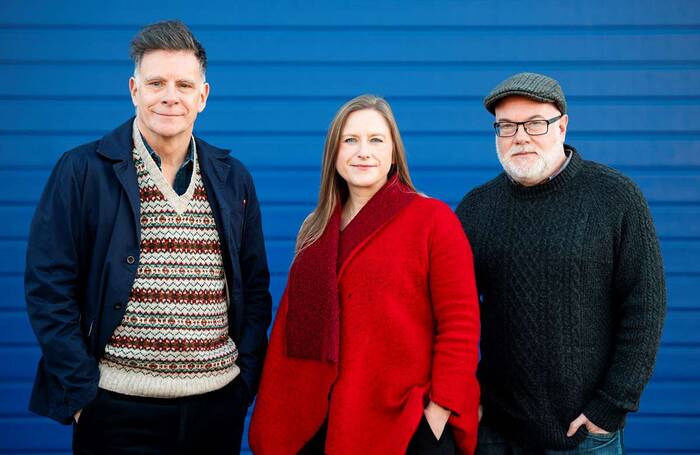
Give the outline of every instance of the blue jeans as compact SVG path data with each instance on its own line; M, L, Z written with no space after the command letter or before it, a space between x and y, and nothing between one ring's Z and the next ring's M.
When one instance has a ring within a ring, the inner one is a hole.
M583 441L576 447L572 449L560 450L544 450L536 451L518 446L515 442L509 440L498 431L488 427L480 426L478 434L478 442L475 455L581 455L585 454L598 455L624 455L625 451L623 443L623 430L619 430L615 432L606 434L600 434L588 433Z

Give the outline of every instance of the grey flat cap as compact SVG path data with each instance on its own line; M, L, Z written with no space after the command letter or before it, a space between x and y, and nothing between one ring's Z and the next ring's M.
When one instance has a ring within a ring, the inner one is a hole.
M523 96L541 102L549 102L555 104L562 114L567 114L567 103L563 92L559 84L556 80L541 74L525 72L516 74L506 79L496 86L484 100L484 105L489 112L495 115L495 107L500 100L509 96Z

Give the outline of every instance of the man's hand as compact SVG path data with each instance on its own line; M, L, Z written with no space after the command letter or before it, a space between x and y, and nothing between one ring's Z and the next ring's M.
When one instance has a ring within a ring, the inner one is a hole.
M479 405L478 412L478 422L480 422L482 418L483 413L483 409L482 405Z
M82 412L82 409L80 409L73 415L75 423L78 423L80 416Z
M452 412L431 401L430 402L424 411L425 417L436 439L440 439L444 430L451 413Z
M582 414L575 419L575 420L571 422L567 433L567 437L571 437L576 433L580 426L584 425L589 433L602 434L608 434L607 431L597 426L593 423L583 414Z

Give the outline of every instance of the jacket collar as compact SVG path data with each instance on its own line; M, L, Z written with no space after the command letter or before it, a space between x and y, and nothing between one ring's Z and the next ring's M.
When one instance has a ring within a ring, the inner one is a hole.
M223 184L226 180L231 166L230 161L229 151L215 147L195 136L196 149L202 170L207 175L211 175L216 176L219 182Z
M119 162L127 161L128 162L132 160L133 141L132 136L135 117L131 118L115 129L104 136L101 140L98 146L97 152L104 157L112 161ZM210 172L217 177L220 182L225 182L230 167L229 160L229 151L215 147L195 136L196 148L201 165L205 168L204 172Z
M113 162L112 166L116 176L125 192L132 210L134 221L135 236L140 243L140 231L138 221L140 217L140 198L137 178L132 156L133 146L133 128L135 117L132 117L114 130L105 135L100 142L97 149L98 154ZM228 215L228 207L223 189L231 166L228 151L210 145L195 136L197 159L198 159L207 191L211 189L213 198L209 199L213 206L217 227L221 227L220 235L229 232L230 217Z
M133 147L132 132L132 127L135 117L132 117L114 130L108 133L103 137L98 146L97 152L104 157L113 161L127 161L131 159Z

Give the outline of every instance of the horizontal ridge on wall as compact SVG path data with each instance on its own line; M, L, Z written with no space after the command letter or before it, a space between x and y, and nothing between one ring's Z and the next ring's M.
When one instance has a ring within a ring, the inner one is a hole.
M197 122L197 132L202 135L216 133L254 133L270 135L325 134L325 130L339 107L339 102L310 99L304 102L290 103L283 100L270 99L247 103L240 103L211 100ZM698 136L700 128L687 122L690 118L700 118L700 103L617 103L613 101L601 101L595 104L570 104L568 111L571 131L577 134L657 135ZM109 131L135 114L133 107L128 101L74 100L57 101L29 99L23 100L0 100L0 111L13 113L2 123L2 134L41 132L70 133L89 131ZM401 129L406 134L459 135L483 135L493 137L493 116L485 110L480 102L467 103L450 100L392 100L392 107ZM77 117L82 121L75 123Z
M681 31L629 29L612 33L606 30L520 30L484 29L474 32L446 29L365 29L339 28L335 30L311 29L278 30L268 28L232 31L205 29L195 32L207 51L210 61L245 62L350 62L369 62L406 63L410 62L461 63L554 61L564 65L570 62L615 63L656 61L671 62L697 62L700 43L700 28L688 28ZM0 61L116 61L128 59L128 45L138 28L131 31L103 29L99 33L77 29L36 29L0 28L0 43L6 42L14 45L0 47ZM541 59L553 42L566 52L556 54L555 58Z
M349 4L316 0L299 3L280 0L267 1L264 9L252 3L211 0L204 9L197 3L176 3L169 5L167 16L186 20L190 26L207 25L304 26L308 25L343 26L347 24L369 26L386 24L389 17L392 24L399 26L494 26L508 27L526 24L536 26L578 26L582 25L673 26L698 23L700 16L693 0L677 0L671 3L649 0L639 0L631 7L625 2L618 3L601 0L592 0L575 7L568 3L549 0L534 2L445 2L443 8L436 8L432 2L420 2L402 3L400 8L395 2L378 2L370 0L357 0ZM68 25L89 23L120 26L133 24L140 25L163 19L162 5L144 3L138 0L125 0L118 3L95 4L91 2L68 3L59 8L50 0L38 0L32 3L32 8L27 8L26 3L19 0L5 0L2 22L6 24L25 25L57 24ZM134 17L134 11L139 11L138 22Z
M655 169L640 169L627 172L627 176L634 180L651 203L662 202L700 203L700 172L678 168L661 170ZM316 200L318 191L319 177L317 171L296 171L290 174L279 170L256 170L253 174L259 198L263 204L303 203L310 204ZM492 179L496 173L470 169L458 170L443 169L439 170L417 170L412 173L412 177L417 187L431 196L442 200L452 205L457 204L466 192ZM0 179L4 184L0 189L0 205L4 202L37 202L50 172L49 168L40 170L16 170L10 171L0 170Z
M700 96L700 61L690 65L663 66L644 64L615 68L597 64L585 64L578 67L557 66L550 63L484 63L468 67L429 65L419 63L401 66L384 64L361 65L347 64L332 65L295 63L289 64L254 64L238 63L234 67L211 60L206 77L212 86L211 97L222 96L300 96L304 97L341 96L349 98L361 93L372 92L385 96L436 97L467 96L477 98L483 97L500 81L509 75L521 71L545 72L560 81L568 97L672 96L677 97ZM130 105L127 82L133 71L133 64L125 60L120 63L85 64L81 63L52 64L0 62L0 95L93 96L118 96Z
M683 240L667 239L660 241L665 270L668 273L687 273L700 274L700 264L697 260L700 255L700 238L695 238L691 240ZM25 255L27 244L26 240L0 241L0 272L7 273L18 273L24 270L25 262ZM267 240L266 245L269 267L271 272L281 274L287 272L292 261L294 248L294 240Z

